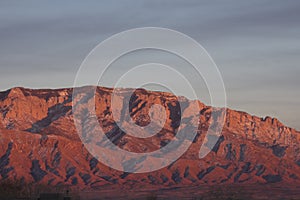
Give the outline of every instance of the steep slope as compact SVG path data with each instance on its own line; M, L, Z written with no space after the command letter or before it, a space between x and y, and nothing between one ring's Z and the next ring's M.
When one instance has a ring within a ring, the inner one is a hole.
M84 189L95 189L112 184L130 188L138 188L146 185L163 187L206 184L257 183L275 183L300 184L300 133L293 129L286 127L276 119L268 117L264 118L255 117L243 112L227 109L225 125L222 131L222 135L210 153L204 159L199 159L199 150L202 143L210 143L205 138L208 126L216 120L212 115L212 108L197 101L190 101L182 97L177 97L169 93L147 91L143 89L136 89L130 100L130 116L120 115L113 119L111 107L111 98L112 88L97 87L95 98L95 105L98 122L105 131L108 138L119 147L132 152L149 152L161 148L176 137L176 131L180 123L189 123L189 109L195 109L195 105L200 106L199 115L200 125L196 136L187 152L178 160L171 165L160 170L149 173L138 174L121 172L110 168L100 163L89 154L79 138L74 124L72 110L72 89L36 90L21 88L13 88L0 94L0 158L0 169L1 181L8 180L19 180L28 184L40 184L52 186L61 186L65 185L77 187ZM141 139L128 135L118 128L115 120L121 121L125 117L132 117L136 124L145 125L149 123L148 111L153 104L160 104L166 108L167 121L161 132L151 138ZM78 105L86 120L83 128L88 133L98 129L90 122L88 106L93 98L93 87L83 87L84 95L78 97ZM179 102L183 102L185 114L181 117ZM118 109L122 112L124 106L120 100ZM130 89L122 89L120 94L130 92Z

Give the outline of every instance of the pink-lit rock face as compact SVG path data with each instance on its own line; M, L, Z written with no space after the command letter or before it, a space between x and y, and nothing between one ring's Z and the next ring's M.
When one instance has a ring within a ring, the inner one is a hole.
M199 159L199 151L201 144L210 142L204 139L209 126L213 121L211 114L212 108L197 101L190 101L182 97L176 97L169 93L147 91L143 89L136 90L130 101L130 115L136 124L143 126L149 123L148 111L153 104L159 104L166 108L166 122L162 130L154 136L144 139L133 137L125 133L117 127L115 120L122 121L122 118L130 116L112 116L111 103L111 97L112 89L98 87L95 96L95 105L98 122L113 143L126 150L134 152L149 152L159 149L175 138L179 123L188 123L191 110L199 106L200 122L197 135L187 152L178 160L170 166L154 172L138 174L121 172L110 168L100 163L87 151L79 138L73 121L72 110L72 89L43 90L35 90L20 88L16 88L0 93L0 170L1 180L21 180L28 183L56 186L68 185L83 189L97 189L109 185L116 185L126 188L157 187L183 186L205 184L224 184L241 183L245 184L260 183L277 183L300 184L300 133L295 130L285 126L277 120L269 117L261 118L244 113L228 109L226 111L226 119L221 137L210 153L204 159ZM81 99L86 98L79 105L83 112L94 96L87 93L87 96L75 97ZM88 111L81 113L86 115L86 121L83 128L87 130L95 128L89 122ZM178 101L183 102L185 106L181 118L178 112ZM122 102L117 102L118 110L122 113L123 106ZM159 120L161 116L153 116ZM126 88L122 91L126 93Z

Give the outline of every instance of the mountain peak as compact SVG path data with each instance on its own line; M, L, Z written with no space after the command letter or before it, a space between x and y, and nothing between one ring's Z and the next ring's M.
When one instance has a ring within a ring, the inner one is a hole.
M11 98L13 97L24 96L23 90L26 88L20 87L15 87L13 88L12 88L2 92L0 92L0 99L3 100L6 98L11 97Z
M26 89L22 87L13 87L15 88L11 88L8 96L10 97L23 96L24 96L24 92Z

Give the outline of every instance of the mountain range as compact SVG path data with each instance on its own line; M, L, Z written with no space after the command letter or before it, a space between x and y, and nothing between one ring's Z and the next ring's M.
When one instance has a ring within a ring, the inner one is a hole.
M159 170L147 173L131 173L119 171L106 166L100 162L88 152L79 137L75 126L72 106L73 88L57 89L31 89L16 87L0 93L0 183L6 181L17 182L24 185L51 187L67 187L85 191L117 186L129 189L149 187L157 187L161 188L209 185L228 185L235 184L246 185L265 184L300 185L300 132L286 126L277 119L269 117L262 118L230 109L225 110L225 120L221 135L209 154L203 158L199 159L199 149L202 144L207 144L211 141L205 139L208 128L213 121L212 108L197 100L189 100L183 97L177 97L171 93L136 89L129 102L129 115L136 124L144 126L149 123L148 109L154 104L162 105L166 110L166 123L161 131L150 138L136 138L126 133L119 128L112 114L111 103L112 88L86 86L81 88L83 95L77 97L86 120L84 129L88 131L96 128L89 123L89 113L86 109L93 99L98 122L105 131L106 136L116 145L125 150L139 153L153 151L166 145L176 137L176 131L180 123L189 123L188 110L198 108L200 126L190 147L180 158L170 165ZM179 102L184 102L186 114L185 119L181 118ZM121 93L128 93L133 89L120 89ZM118 109L122 112L124 105L120 101Z

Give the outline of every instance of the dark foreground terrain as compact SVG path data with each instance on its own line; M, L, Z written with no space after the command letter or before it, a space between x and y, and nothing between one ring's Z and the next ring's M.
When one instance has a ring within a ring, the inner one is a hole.
M269 184L259 184L247 185L233 184L231 185L213 185L209 186L205 185L199 186L171 187L163 188L151 187L136 189L131 189L121 188L117 186L106 186L96 191L90 191L86 190L84 191L60 189L55 189L51 192L46 190L42 190L41 195L37 190L31 194L20 193L18 190L17 195L12 193L7 194L8 191L3 192L0 196L1 200L5 199L10 200L20 199L35 200L41 197L49 197L47 199L56 200L53 196L69 197L70 198L65 200L88 200L121 199L137 199L144 200L167 199L180 199L203 200L221 200L225 199L230 200L243 200L258 199L265 200L269 199L280 200L300 200L300 187L293 185ZM43 200L43 198L39 199Z
M150 199L189 199L193 200L228 199L235 200L260 199L264 200L269 199L275 199L288 200L293 199L297 200L300 199L300 187L294 186L284 186L279 184L263 185L259 184L251 185L223 185L201 186L194 186L178 187L162 189L156 189L152 188L146 189L141 189L136 191L132 190L116 190L112 191L110 188L104 189L98 192L83 192L79 194L79 198L84 199Z

